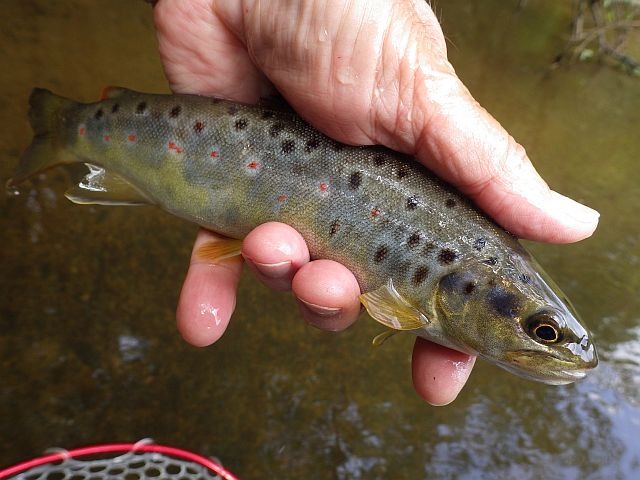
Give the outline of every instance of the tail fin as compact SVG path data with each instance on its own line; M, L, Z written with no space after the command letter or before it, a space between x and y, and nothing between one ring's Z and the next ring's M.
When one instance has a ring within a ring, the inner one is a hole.
M32 91L29 101L30 108L29 113L30 122L34 133L34 137L31 144L22 156L20 162L8 184L17 185L35 174L58 165L77 162L81 160L65 149L59 134L61 127L61 113L74 102L44 89L37 88Z

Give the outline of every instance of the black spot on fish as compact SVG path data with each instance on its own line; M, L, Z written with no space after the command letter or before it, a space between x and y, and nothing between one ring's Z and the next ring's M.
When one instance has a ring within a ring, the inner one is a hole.
M181 112L182 108L180 105L176 105L170 110L169 115L171 118L175 118L179 116Z
M235 129L238 130L243 130L247 127L248 123L248 122L246 119L242 118L235 121Z
M440 251L438 258L439 262L443 265L448 265L452 263L456 260L457 256L456 252L450 249L445 248Z
M334 151L338 152L343 150L345 146L346 145L336 142L332 142L332 145L331 145Z
M329 233L331 237L332 236L336 234L339 230L340 228L340 224L339 220L335 219L331 224Z
M350 176L349 180L349 184L350 188L355 190L355 189L359 188L362 182L362 173L359 171L354 171Z
M238 111L239 109L237 105L232 105L229 105L227 109L227 113L230 115L235 115Z
M282 122L278 122L273 124L269 127L269 133L271 137L277 137L280 133L283 129L284 130L285 126Z
M418 205L418 201L416 196L415 195L408 198L406 204L406 208L409 210L414 210Z
M119 104L117 103L116 103L112 106L111 111L111 113L114 114L118 112L119 108Z
M447 208L454 208L457 204L457 202L455 200L455 199L450 198L446 200L445 204Z
M307 140L306 144L305 145L305 152L308 153L318 148L319 144L319 143L318 139L314 138Z
M384 155L382 154L376 154L373 159L374 165L379 167L383 166L386 162L386 159Z
M140 102L136 107L136 114L144 114L146 110L147 106L147 103L143 101L144 102Z
M520 274L520 279L523 283L528 284L531 282L531 278L528 274L522 273L524 274Z
M214 104L214 105L219 103L223 100L222 99L214 97L211 97L210 99L212 104Z
M424 281L427 277L429 273L429 268L426 266L421 266L416 269L412 277L412 281L413 285L419 285L424 282Z
M95 112L94 117L94 119L99 120L103 117L104 113L102 108L100 108Z
M270 110L266 110L262 112L261 117L261 118L265 119L269 119L274 117L276 113Z
M281 144L281 152L284 154L288 154L292 153L295 149L295 142L292 140L284 140Z
M519 299L516 295L505 290L501 287L497 286L488 291L487 297L487 302L495 312L502 316L510 318L515 318L518 314L520 307L520 303Z
M486 245L486 239L483 237L479 237L479 238L475 240L473 247L478 251L481 251Z
M408 169L404 166L400 166L396 173L398 179L402 179L406 177L408 173Z
M388 255L388 247L383 245L379 247L377 251L375 252L374 259L375 263L379 263L383 261Z
M193 129L195 133L201 133L204 129L204 122L200 121L196 121L193 126Z
M407 244L409 248L415 248L420 242L421 237L419 232L414 232L407 240Z
M492 266L498 265L497 264L498 262L496 257L491 257L487 259L482 262L486 264Z
M422 252L422 254L425 256L430 256L436 249L436 245L430 242L426 244L425 245Z
M468 297L476 290L477 280L474 275L467 271L455 271L446 275L440 280L439 284L442 289L460 296ZM470 301L466 297L465 302Z

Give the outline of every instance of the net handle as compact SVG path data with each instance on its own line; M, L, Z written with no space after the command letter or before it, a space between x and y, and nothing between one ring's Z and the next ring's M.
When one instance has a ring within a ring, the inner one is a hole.
M174 457L180 459L194 462L207 468L226 480L239 480L236 476L220 465L205 457L198 454L174 447L164 445L152 444L143 444L139 443L124 443L97 445L62 451L41 456L4 469L0 470L0 480L8 478L8 477L45 464L78 457L110 453L118 453L122 454L139 452L146 453L158 453Z

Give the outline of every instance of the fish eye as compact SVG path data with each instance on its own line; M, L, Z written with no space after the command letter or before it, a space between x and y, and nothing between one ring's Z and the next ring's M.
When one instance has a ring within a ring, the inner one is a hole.
M540 343L547 344L552 344L560 342L562 339L562 334L555 320L547 314L537 314L530 317L527 322L527 329L528 333L532 338Z

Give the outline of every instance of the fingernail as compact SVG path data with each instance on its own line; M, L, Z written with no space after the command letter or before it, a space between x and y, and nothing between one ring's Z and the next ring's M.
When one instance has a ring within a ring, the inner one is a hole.
M339 315L342 311L342 308L336 307L326 307L315 304L299 299L303 307L309 310L312 314L317 315L323 317L330 317Z
M269 264L256 262L250 259L245 259L250 263L264 276L269 278L276 279L281 278L289 274L291 270L291 262L287 261Z
M567 216L573 220L581 223L590 224L596 224L600 216L599 212L587 206L573 200L556 192L552 192L556 206L560 210Z
M453 399L449 400L445 400L440 402L436 402L428 401L427 402L430 406L437 407L441 407L446 406L452 403L455 399L454 397Z
M326 307L311 303L303 300L299 300L300 309L307 323L312 326L325 331L340 331L345 327L341 324L343 309L334 307Z

